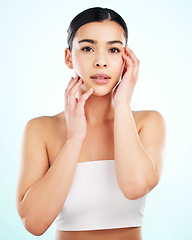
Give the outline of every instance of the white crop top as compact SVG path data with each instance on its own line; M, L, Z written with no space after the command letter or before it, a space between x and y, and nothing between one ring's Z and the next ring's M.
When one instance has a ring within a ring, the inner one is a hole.
M145 204L146 202L146 194L145 196L135 200L130 200L125 197L118 186L115 173L115 160L97 160L99 161L79 162L77 165L76 171L66 200L62 208L55 221L56 230L65 231L80 231L118 228L131 227L137 227L142 225Z

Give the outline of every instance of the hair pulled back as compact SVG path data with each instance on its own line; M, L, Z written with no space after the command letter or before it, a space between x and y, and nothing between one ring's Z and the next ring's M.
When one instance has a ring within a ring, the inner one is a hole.
M69 50L71 51L72 49L72 43L75 35L78 29L82 26L88 23L93 22L100 22L105 20L114 21L121 25L121 26L124 30L126 39L126 43L128 40L128 29L126 24L122 17L117 13L113 10L107 8L95 7L94 8L90 8L83 11L76 16L71 22L67 31L68 35L67 41Z

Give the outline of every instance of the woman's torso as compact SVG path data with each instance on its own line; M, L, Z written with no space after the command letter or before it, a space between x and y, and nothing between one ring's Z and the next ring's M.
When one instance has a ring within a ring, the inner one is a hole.
M87 126L87 132L86 137L83 143L78 162L84 162L102 160L107 160L114 159L114 122L115 121L111 120L102 125L95 127L91 127ZM56 240L88 240L86 239L98 240L102 239L121 240L125 239L128 240L141 240L141 227L134 227L132 228L128 228L108 229L104 230L82 231L56 231ZM52 117L48 117L49 121L47 134L46 141L47 149L49 160L50 165L52 165L62 147L67 139L67 128L65 119L64 112L62 112ZM139 112L132 112L133 114L138 134L143 124L144 115L147 111L141 111Z
M55 240L140 240L142 239L141 232L141 228L139 227L135 227L133 228L126 228L110 229L102 230L82 231L56 231L56 236Z

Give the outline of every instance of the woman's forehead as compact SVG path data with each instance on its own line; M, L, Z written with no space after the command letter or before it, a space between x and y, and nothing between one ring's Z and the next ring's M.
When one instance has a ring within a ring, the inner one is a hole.
M92 39L96 41L102 41L106 42L111 41L118 40L124 43L124 45L126 41L125 38L125 33L121 25L114 21L110 21L106 20L105 21L99 22L91 22L84 25L79 28L75 35L74 40L76 42L78 42L82 40L83 39Z

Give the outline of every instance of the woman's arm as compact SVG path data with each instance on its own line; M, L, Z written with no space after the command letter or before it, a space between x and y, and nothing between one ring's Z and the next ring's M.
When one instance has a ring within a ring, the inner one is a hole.
M115 109L114 130L114 140L115 162L116 174L118 183L121 190L125 197L129 199L135 199L139 198L143 196L154 188L157 184L160 178L162 170L163 156L165 144L165 122L162 116L159 112L155 111L146 111L144 119L142 128L138 135L137 130L132 113L131 108L128 104L121 104L116 105Z
M131 109L131 102L133 91L138 80L138 76L140 60L135 55L131 49L125 46L125 54L122 55L125 63L121 81L114 91L113 93L114 107L114 140L115 162L117 181L122 192L127 199L136 199L142 197L156 186L160 178L162 167L163 155L165 143L165 122L161 114L156 111L146 111L142 127L138 135Z
M39 235L43 234L55 219L59 213L67 197L74 176L83 142L86 135L86 120L84 110L85 103L93 91L88 90L78 99L75 97L77 92L83 81L79 81L80 77L78 75L74 78L71 78L65 91L65 109L64 113L67 127L67 140L57 156L53 164L49 168L49 163L46 146L46 134L47 130L45 117L36 118L28 122L25 129L21 153L22 165L18 186L17 197L17 209L25 227L30 232L35 235Z
M59 213L66 199L74 176L83 140L73 138L67 140L50 168L45 143L45 125L46 123L44 117L40 118L32 119L27 124L24 132L21 155L22 164L21 165L21 169L17 191L17 210L21 218L26 229L34 235L40 235L44 233L55 219Z

